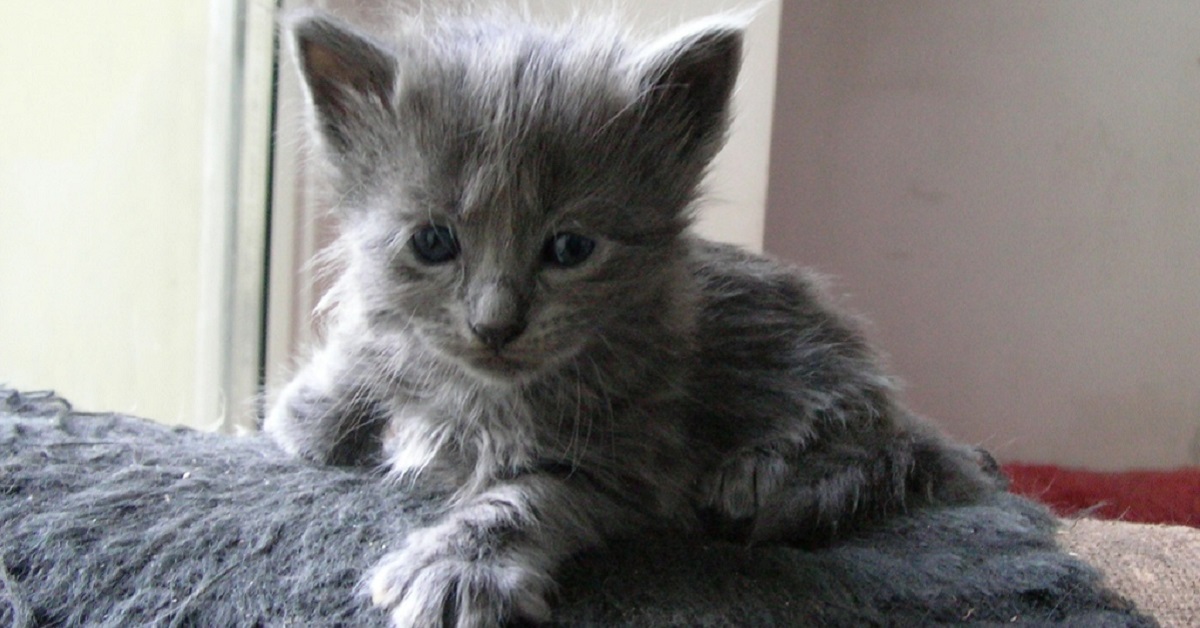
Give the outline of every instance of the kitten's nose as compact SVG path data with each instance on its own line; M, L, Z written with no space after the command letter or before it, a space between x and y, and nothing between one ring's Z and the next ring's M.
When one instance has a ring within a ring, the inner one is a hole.
M497 352L520 335L526 328L527 301L514 280L503 278L482 281L472 286L470 293L468 324L473 334L485 345L493 351Z
M470 287L467 323L473 334L485 345L493 351L497 352L518 337L526 328L528 301L518 282L506 277L481 280Z
M471 324L471 330L484 344L494 351L498 351L522 333L526 327L523 321L497 324Z

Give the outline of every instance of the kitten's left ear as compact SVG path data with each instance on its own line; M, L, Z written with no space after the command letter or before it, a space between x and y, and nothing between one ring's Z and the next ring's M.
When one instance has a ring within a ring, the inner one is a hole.
M689 24L649 47L640 59L643 97L647 102L647 115L655 125L666 125L671 131L681 134L685 152L700 151L699 158L706 160L714 156L723 141L728 124L731 97L740 68L746 19L741 17L722 16Z
M288 30L292 37L293 53L301 74L322 135L334 150L344 152L350 150L360 134L370 135L371 120L390 107L397 80L397 63L393 54L374 42L367 36L325 14L315 11L302 11L292 15L288 21Z

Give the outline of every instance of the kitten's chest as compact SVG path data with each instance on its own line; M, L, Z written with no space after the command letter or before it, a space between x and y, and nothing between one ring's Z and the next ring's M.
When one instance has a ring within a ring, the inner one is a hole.
M499 398L477 394L461 394L452 398L436 398L417 401L407 397L394 400L383 436L383 449L385 461L391 473L403 479L427 483L441 489L461 491L470 487L481 488L496 478L513 476L532 466L539 456L540 440L537 436L531 409L519 399Z

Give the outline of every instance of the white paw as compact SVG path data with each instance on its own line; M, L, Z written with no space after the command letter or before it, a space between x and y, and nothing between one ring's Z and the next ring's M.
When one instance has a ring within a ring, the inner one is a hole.
M549 576L530 567L520 554L511 550L495 553L491 549L472 542L471 536L450 526L442 525L415 531L410 535L402 548L385 556L375 565L369 577L369 586L374 604L388 612L395 627L436 626L464 628L497 627L517 618L543 622L551 615L544 596L551 583Z

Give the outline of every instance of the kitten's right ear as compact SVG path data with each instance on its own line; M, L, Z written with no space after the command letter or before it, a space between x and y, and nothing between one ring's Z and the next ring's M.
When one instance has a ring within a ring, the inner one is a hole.
M705 163L712 158L723 143L729 120L732 95L742 59L744 30L750 15L729 14L696 21L685 25L648 49L640 60L644 95L648 105L646 117L660 128L679 136L680 148L690 158L696 158Z
M356 134L370 132L372 122L390 109L396 86L397 64L394 56L367 36L325 14L314 11L304 11L289 17L287 24L294 58L300 71L309 101L313 107L321 133L333 149L342 152L349 150Z

